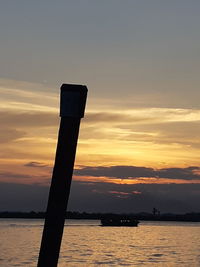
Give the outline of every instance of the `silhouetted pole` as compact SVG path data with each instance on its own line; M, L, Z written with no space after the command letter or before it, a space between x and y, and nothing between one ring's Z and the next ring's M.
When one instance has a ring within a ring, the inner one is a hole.
M60 248L65 220L67 205L69 196L74 164L80 123L80 119L84 117L84 113L87 95L87 87L80 85L63 84L61 87L60 114L61 118L54 168L53 171L48 203L47 208L43 233L38 263L38 267L56 267L58 262Z

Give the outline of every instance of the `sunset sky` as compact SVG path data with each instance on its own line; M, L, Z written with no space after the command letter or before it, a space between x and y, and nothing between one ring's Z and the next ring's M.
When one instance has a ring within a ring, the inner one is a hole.
M167 1L153 0L91 0L27 1L23 0L13 1L2 1L0 12L0 32L1 36L0 57L0 129L0 211L11 210L45 210L55 153L59 123L59 94L62 83L85 84L89 90L85 116L82 120L70 200L68 209L77 211L126 212L152 211L154 206L162 212L184 212L199 211L200 191L200 110L199 106L200 92L199 88L200 80L200 1L172 0Z

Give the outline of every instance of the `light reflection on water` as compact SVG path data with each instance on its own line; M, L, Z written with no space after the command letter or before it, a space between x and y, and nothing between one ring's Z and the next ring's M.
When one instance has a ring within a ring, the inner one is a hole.
M200 254L199 250L200 244L200 223L162 222L141 222L138 227L99 227L100 221L84 220L68 220L65 229L62 244L59 262L59 267L70 266L70 267L77 266L149 266L187 266L200 267ZM0 235L1 239L0 248L0 266L4 267L21 266L31 267L37 265L37 261L43 225L43 220L21 219L0 219Z

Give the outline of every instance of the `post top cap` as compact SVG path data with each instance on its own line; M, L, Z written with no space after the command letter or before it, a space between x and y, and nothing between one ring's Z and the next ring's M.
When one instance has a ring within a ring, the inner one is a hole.
M61 89L60 111L60 116L62 117L66 117L83 118L85 109L87 94L88 89L85 85L71 84L62 84Z
M83 93L84 91L84 93L88 91L87 87L85 85L75 84L62 84L61 89L61 91L71 91Z

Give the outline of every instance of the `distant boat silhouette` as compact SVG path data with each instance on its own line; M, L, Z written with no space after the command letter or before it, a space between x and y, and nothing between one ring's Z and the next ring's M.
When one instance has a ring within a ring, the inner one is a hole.
M113 216L115 217L106 217L101 219L101 226L125 226L134 227L138 226L139 222L139 221L133 218L129 217Z

